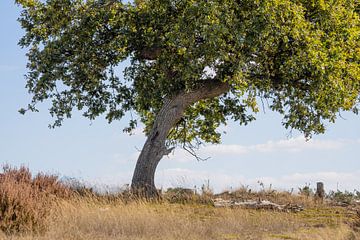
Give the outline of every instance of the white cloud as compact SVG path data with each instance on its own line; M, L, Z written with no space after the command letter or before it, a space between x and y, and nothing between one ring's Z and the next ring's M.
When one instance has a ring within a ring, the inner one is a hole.
M197 151L198 156L204 158L210 157L233 156L237 156L241 155L257 153L290 152L299 152L319 150L338 150L344 148L348 144L360 144L360 140L346 140L342 139L332 140L323 140L313 139L306 141L303 137L299 137L283 140L273 141L269 141L265 143L261 144L250 145L228 144L209 145L201 148ZM166 158L167 159L180 162L187 162L195 160L189 153L182 149L177 149Z
M306 150L327 150L331 149L333 150L342 148L346 142L345 140L316 140L312 139L307 142L304 137L299 136L299 137L287 139L288 140L270 141L266 142L268 143L249 146L249 150L264 152L270 152L281 151L294 152L298 152Z
M214 145L206 147L201 151L214 154L227 154L234 155L245 154L255 152L267 153L270 152L298 152L310 150L337 150L342 148L351 141L347 140L341 140L343 139L335 140L312 140L307 141L302 137L297 137L284 140L273 141L269 141L265 143L261 144L251 145Z

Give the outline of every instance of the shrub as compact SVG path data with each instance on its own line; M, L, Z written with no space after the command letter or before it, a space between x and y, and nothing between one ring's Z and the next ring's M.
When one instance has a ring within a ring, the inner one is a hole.
M355 198L355 194L351 192L347 191L343 192L339 190L335 191L330 191L327 197L331 200L337 203L344 204L344 205L348 205L352 203L352 202Z
M3 166L3 173L0 174L0 230L7 234L18 232L30 232L39 233L45 231L47 226L46 225L52 206L56 197L68 197L71 193L69 189L58 182L58 177L51 175L39 174L33 178L28 168L25 167L15 168L14 168L7 165Z
M307 184L301 188L299 188L299 194L303 196L310 197L310 196L314 196L314 191L309 187L311 186Z

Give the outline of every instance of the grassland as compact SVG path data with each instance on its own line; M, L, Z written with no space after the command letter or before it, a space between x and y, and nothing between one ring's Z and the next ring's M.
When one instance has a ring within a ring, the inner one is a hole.
M131 240L154 239L200 239L222 239L226 240L235 239L327 239L341 240L360 239L358 234L351 227L352 217L344 208L333 208L323 207L308 209L300 213L285 213L244 209L215 208L208 205L134 202L126 204L119 202L110 204L89 199L73 201L64 201L56 205L56 213L48 221L49 228L44 234L32 236L29 232L22 235L1 236L5 239L22 240L57 240L87 240L94 239L98 240L127 239Z
M2 221L7 220L12 227L8 228L3 223L0 239L23 240L119 240L165 239L170 240L204 240L214 239L223 240L248 239L261 240L291 239L306 240L324 239L329 240L353 240L360 239L360 214L358 206L352 204L345 207L335 206L330 202L324 204L316 203L310 198L286 193L279 193L275 191L252 193L251 197L269 198L273 201L298 203L305 205L305 210L297 213L237 208L215 208L211 203L212 196L208 194L204 196L200 195L174 198L165 194L161 201L151 202L130 199L121 195L108 195L102 196L92 193L86 193L71 189L56 182L55 178L33 178L25 177L27 182L20 178L18 173L13 168L12 177L0 178L0 217ZM24 184L43 187L34 189L47 194L42 195L33 191L25 195ZM34 206L39 208L39 203L44 211L39 215L31 210ZM16 190L22 192L23 200L19 200L19 195L15 194ZM241 197L246 191L238 191L236 196ZM19 211L27 212L21 215Z

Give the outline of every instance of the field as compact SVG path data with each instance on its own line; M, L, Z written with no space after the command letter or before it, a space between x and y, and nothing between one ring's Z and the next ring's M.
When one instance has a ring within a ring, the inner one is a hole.
M185 194L178 189L165 192L161 200L151 201L137 200L126 194L116 194L99 195L86 188L74 188L61 184L55 176L40 175L34 177L24 168L18 170L9 168L0 177L0 218L1 239L22 240L109 240L122 239L126 240L155 239L169 240L174 239L217 239L221 240L248 239L296 239L301 240L305 239L314 240L318 239L343 240L360 239L360 207L354 203L340 206L333 201L327 200L323 203L315 202L312 197L284 192L269 191L251 192L246 189L240 189L234 192L216 196L210 193L196 194ZM288 203L304 206L304 210L297 212L260 209L250 209L239 207L214 207L213 198L228 198L235 197L239 199L243 197L267 199L281 204Z

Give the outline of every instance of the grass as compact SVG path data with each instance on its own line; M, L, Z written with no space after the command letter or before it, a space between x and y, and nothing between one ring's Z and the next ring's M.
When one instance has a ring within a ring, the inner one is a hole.
M42 198L29 199L28 207L25 200L21 203L26 209L34 208L34 201L43 200L40 205L46 214L40 218L43 231L26 228L28 223L22 219L13 219L13 224L20 221L25 226L18 231L0 231L0 239L9 240L117 240L150 240L154 239L179 240L206 240L213 239L220 240L251 239L270 240L283 239L314 240L318 239L341 240L353 240L360 239L358 228L360 224L360 211L357 215L355 210L342 207L336 207L324 204L315 204L307 198L287 193L281 193L261 191L257 193L246 191L247 197L271 197L273 201L284 202L288 201L307 204L306 210L298 213L290 213L260 210L253 210L238 208L216 208L209 204L210 194L206 195L203 201L201 196L186 196L186 201L175 201L174 196L178 196L173 192L164 195L164 200L157 202L151 202L130 200L122 195L108 195L102 196L83 189L77 192L67 186L63 186L54 178L47 178L41 174L43 183L39 184L39 177L27 178L26 183L22 182L38 193L34 197L42 193ZM12 202L3 202L1 207L11 211ZM6 186L20 192L20 188L11 188L0 180L0 190ZM238 198L245 197L240 190L233 193ZM29 213L38 216L39 208L35 208ZM12 169L12 174L16 175L16 169ZM27 169L19 171L23 174ZM48 181L43 179L53 179Z
M346 211L338 212L324 208L310 209L299 214L239 209L215 208L207 205L203 205L135 202L125 204L120 201L111 204L91 199L79 199L70 201L66 200L58 204L59 213L53 216L49 223L49 228L47 232L41 235L32 236L28 234L8 237L13 240L31 240L35 239L44 240L56 239L61 240L90 239L103 240L122 239L126 240L155 239L185 239L225 239L315 239L358 239L350 236L360 237L346 223Z

